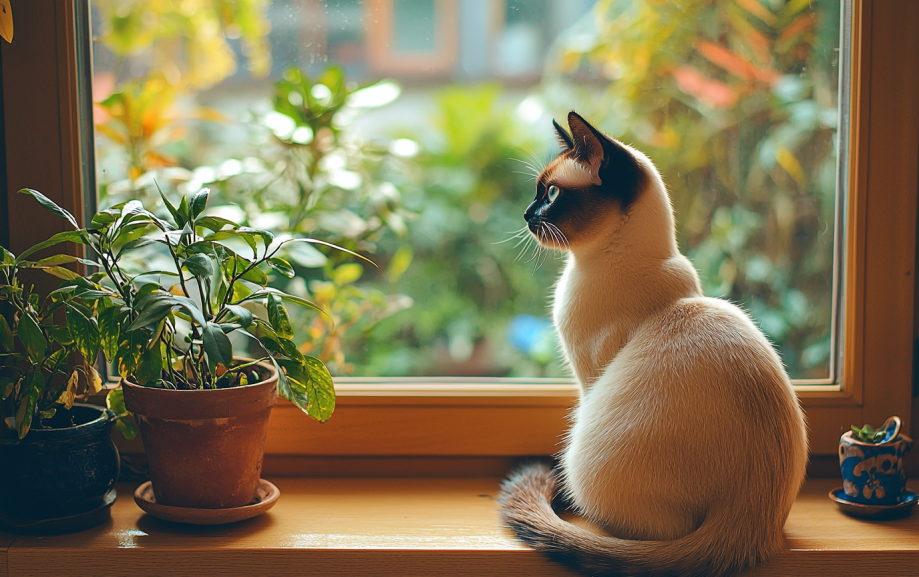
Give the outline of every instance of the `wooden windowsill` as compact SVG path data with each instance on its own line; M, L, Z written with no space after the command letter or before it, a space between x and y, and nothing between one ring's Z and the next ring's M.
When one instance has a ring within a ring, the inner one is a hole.
M133 484L121 484L111 523L69 536L18 536L0 533L0 576L49 576L103 574L108 576L297 574L402 576L409 575L524 575L528 577L575 575L520 544L499 524L495 500L499 479L283 478L272 479L282 491L281 499L270 512L258 518L232 525L206 528L172 525L144 515L132 501ZM788 575L843 575L854 574L916 575L919 567L919 512L905 519L882 522L861 521L842 514L826 495L838 480L808 480L787 522L788 552L752 572L755 576Z

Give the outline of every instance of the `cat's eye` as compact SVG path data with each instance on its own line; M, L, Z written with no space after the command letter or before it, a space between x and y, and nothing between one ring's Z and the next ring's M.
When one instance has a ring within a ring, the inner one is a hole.
M558 196L560 191L557 186L553 185L548 188L547 197L549 202L554 202Z

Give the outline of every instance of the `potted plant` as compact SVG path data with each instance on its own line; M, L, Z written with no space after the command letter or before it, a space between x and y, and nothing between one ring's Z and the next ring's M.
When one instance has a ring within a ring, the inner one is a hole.
M298 242L322 245L364 258L346 249L312 238L275 238L271 232L247 227L205 212L209 193L206 188L174 205L159 191L167 214L156 215L136 200L118 204L96 214L86 228L74 230L68 239L83 243L96 255L102 271L94 278L71 281L103 294L92 307L93 347L100 348L122 378L121 389L110 393L111 404L123 403L137 417L146 450L156 503L174 507L214 509L243 507L252 501L259 486L268 415L279 393L316 420L325 421L334 412L335 396L331 376L322 362L298 351L285 303L294 303L321 311L312 301L267 287L270 273L294 277L294 268L282 257L285 247ZM234 353L243 343L240 339L250 339L261 353L253 360L238 358ZM41 204L75 224L68 213L44 198ZM168 260L169 267L150 268L157 255Z
M887 419L881 429L875 429L867 424L862 427L854 426L840 437L839 452L840 466L843 479L843 488L830 494L839 502L843 501L850 506L847 510L858 514L872 514L893 509L905 509L916 504L917 495L906 490L906 474L903 461L904 454L912 448L912 439L900 433L901 423L899 417L894 416Z
M103 379L87 360L94 360L94 349L85 329L90 325L90 309L95 301L108 295L105 290L91 291L79 285L85 279L61 265L84 260L68 255L58 255L31 261L33 253L73 237L68 233L62 233L23 252L17 256L0 247L0 410L4 424L0 430L0 491L4 496L0 510L0 523L15 530L67 531L80 529L103 522L110 516L109 507L115 499L114 485L119 474L119 455L109 435L117 415L103 407L74 402L90 393L99 393ZM25 269L40 269L65 280L63 286L43 298L20 275Z

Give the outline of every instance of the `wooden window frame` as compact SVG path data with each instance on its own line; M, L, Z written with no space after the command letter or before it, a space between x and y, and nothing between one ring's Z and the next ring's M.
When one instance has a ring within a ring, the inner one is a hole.
M879 423L892 414L900 415L909 431L919 433L912 413L919 412L919 397L912 399L914 285L919 147L919 39L919 3L912 0L853 0L851 122L843 288L845 293L842 333L842 387L798 389L807 414L812 456L835 454L839 435L852 424ZM362 458L407 463L419 458L455 458L481 469L522 455L550 455L558 451L568 412L577 399L577 389L566 380L534 381L511 379L351 379L338 379L339 409L328 424L314 423L289 403L281 402L273 413L267 449L269 459L286 460L289 471L300 470L290 460L315 463ZM64 228L61 221L15 191L24 186L35 187L82 218L87 181L80 140L91 128L82 114L77 73L79 64L75 23L89 0L69 0L65 2L29 2L15 4L16 40L0 47L6 139L7 223L14 253ZM67 251L76 254L80 247L70 246Z

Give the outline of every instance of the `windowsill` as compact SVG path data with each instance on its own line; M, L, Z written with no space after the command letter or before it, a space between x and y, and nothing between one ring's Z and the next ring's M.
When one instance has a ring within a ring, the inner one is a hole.
M175 574L228 575L317 573L327 575L525 575L529 577L573 574L521 545L499 523L494 500L499 479L276 478L282 497L269 514L234 525L208 528L173 525L144 515L132 500L133 484L121 484L111 523L73 535L40 537L0 534L0 576L15 575L52 576L103 572L110 576L164 575ZM829 490L840 483L834 479L808 480L787 522L788 551L753 573L758 576L867 574L914 575L919 564L919 512L896 521L868 522L847 517L826 497Z

